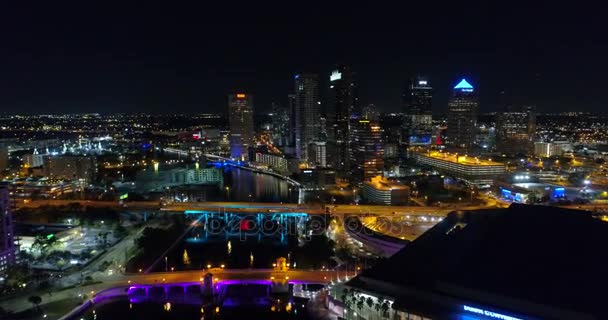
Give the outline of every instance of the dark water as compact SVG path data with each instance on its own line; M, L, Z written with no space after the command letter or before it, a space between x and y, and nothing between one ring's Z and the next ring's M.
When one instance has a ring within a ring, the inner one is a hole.
M303 241L301 235L307 231L313 219L321 219L316 217L285 218L282 226L268 217L263 220L265 225L269 226L267 230L261 230L255 227L255 223L249 221L248 226L253 225L249 230L240 229L246 225L247 216L233 216L231 226L222 225L216 231L208 230L210 223L201 225L190 232L178 246L168 254L167 264L163 263L158 265L154 271L169 271L172 267L176 270L202 269L208 266L217 267L223 265L227 268L234 269L261 268L272 268L277 258L286 257L288 263L297 263ZM191 216L190 219L196 219L196 216ZM319 225L324 225L324 222L319 222Z
M261 306L244 306L244 305L225 307L221 307L216 310L214 306L207 307L203 308L199 305L177 304L172 304L167 309L167 304L151 302L129 304L128 299L112 301L96 305L80 318L88 320L117 320L121 319L140 320L232 320L242 319L259 320L304 320L311 319L307 316L305 307L306 301L304 299L292 298L288 308L285 302L279 302L275 299L273 303Z
M228 166L224 168L224 183L220 186L194 186L175 188L174 192L184 194L191 201L232 201L245 202L254 201L258 202L287 203L298 203L298 191L297 187L280 178L270 175L258 173Z

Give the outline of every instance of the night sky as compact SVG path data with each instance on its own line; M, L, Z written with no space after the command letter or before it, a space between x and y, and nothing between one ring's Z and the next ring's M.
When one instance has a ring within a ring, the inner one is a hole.
M398 7L374 2L364 7L356 7L353 1L338 6L311 2L285 2L280 6L261 5L261 1L240 5L235 1L218 8L200 0L197 5L155 4L151 1L136 5L121 1L115 6L93 6L86 0L70 6L49 0L29 7L15 7L25 0L0 7L0 113L126 112L226 112L226 93L243 90L255 95L255 107L258 112L268 110L271 102L286 103L286 96L293 88L293 73L312 72L322 74L322 92L326 91L328 77L333 65L340 63L351 64L357 73L362 104L375 103L383 112L400 111L400 94L408 78L416 74L427 75L435 88L434 111L440 113L446 111L448 91L461 77L467 77L480 93L482 111L499 111L499 92L504 91L511 104L536 104L540 112L573 111L603 112L608 103L608 35L601 8L574 8L576 2L562 8L506 2L478 4L470 1L423 6L400 0Z

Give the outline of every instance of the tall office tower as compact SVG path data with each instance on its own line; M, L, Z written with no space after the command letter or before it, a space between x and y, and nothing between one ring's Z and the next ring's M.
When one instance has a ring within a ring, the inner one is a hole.
M351 134L351 119L359 117L357 89L352 70L347 66L342 65L332 72L329 78L330 82L329 93L329 105L327 109L328 119L328 138L331 143L331 157L333 160L333 164L339 174L347 174L351 168L351 160L353 156L351 145L353 138Z
M6 186L0 185L0 274L4 274L9 266L16 261L16 248L14 239L13 226L9 196L9 192Z
M287 106L289 119L288 130L289 130L288 135L288 144L286 148L284 148L284 152L286 155L295 156L295 148L296 142L295 144L296 130L296 94L288 94L288 99Z
M327 147L325 141L315 141L309 145L309 163L313 166L318 168L322 168L327 167Z
M447 135L449 144L461 148L469 149L473 147L475 139L478 105L478 99L473 86L468 83L464 78L453 88L452 95L449 100L448 107Z
M9 156L8 151L8 147L5 145L1 143L0 144L0 173L8 168L8 160Z
M297 74L295 77L295 111L296 115L295 120L295 137L296 157L302 162L308 163L308 147L310 143L318 139L320 131L320 120L319 79L317 74Z
M358 174L356 176L360 182L364 181L368 181L373 177L381 175L384 167L384 148L382 138L382 131L378 121L374 120L361 119L356 122L353 129L353 146Z
M525 107L518 111L510 110L505 110L497 115L496 124L496 143L497 151L509 154L527 154L531 152L533 148L533 140L536 123L534 109L529 107Z
M232 158L241 159L247 156L248 147L252 145L254 140L253 115L253 99L252 95L241 93L237 93L228 95L229 118L230 136L230 144L231 156Z
M287 146L289 142L289 130L290 126L289 111L288 109L283 107L276 103L272 103L271 124L272 122L272 139L274 144L278 146L283 147Z
M419 76L415 79L412 79L406 91L402 96L404 119L403 127L404 129L404 140L411 145L430 144L430 139L432 132L432 99L433 89L428 79Z
M528 132L529 136L532 141L535 139L537 126L536 125L536 106L534 105L526 105L523 107L523 111L527 114L528 124Z

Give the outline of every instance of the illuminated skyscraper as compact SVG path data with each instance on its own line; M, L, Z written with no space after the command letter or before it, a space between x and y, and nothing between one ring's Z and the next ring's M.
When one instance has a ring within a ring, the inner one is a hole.
M353 156L351 145L353 138L351 134L351 123L359 114L358 106L357 87L352 70L347 66L342 65L332 72L329 78L330 82L328 114L328 137L331 143L331 154L332 162L337 171L342 174L348 173L351 168L351 160Z
M254 137L253 120L253 99L252 95L241 93L237 93L228 95L229 118L230 136L230 140L231 158L240 159L247 156L247 148L253 144Z
M0 274L5 273L8 267L16 261L16 249L13 231L13 226L9 196L9 192L6 186L0 186Z
M368 181L373 177L381 175L384 167L384 151L382 137L382 131L377 120L363 119L359 119L353 127L353 150L355 162L358 173L356 178L360 181Z
M448 104L448 123L447 134L449 144L462 148L470 148L474 145L476 129L478 106L478 99L473 86L468 83L464 78L454 88Z
M320 133L320 110L319 87L319 79L317 74L297 74L295 77L295 99L294 103L295 109L295 134L296 156L302 162L308 163L308 147L313 141L317 140Z
M409 144L430 144L430 139L432 131L432 95L433 89L428 80L422 77L417 77L416 79L412 79L406 91L402 96L404 111L404 124L403 122L405 141Z
M506 110L498 114L496 122L496 146L498 151L510 154L526 154L532 151L533 145L533 140L536 124L536 117L533 107L527 106L518 111Z

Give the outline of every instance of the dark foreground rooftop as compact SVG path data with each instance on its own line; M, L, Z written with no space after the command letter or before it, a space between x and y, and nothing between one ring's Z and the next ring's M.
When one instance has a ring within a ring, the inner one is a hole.
M589 212L540 206L513 205L506 209L454 212L441 222L395 255L350 281L347 285L382 296L394 298L395 302L394 308L413 311L435 318L456 318L454 314L465 306L474 306L484 310L501 310L517 318L560 319L608 319L608 309L604 305L608 296L608 278L603 274L608 268L608 223L594 218Z

